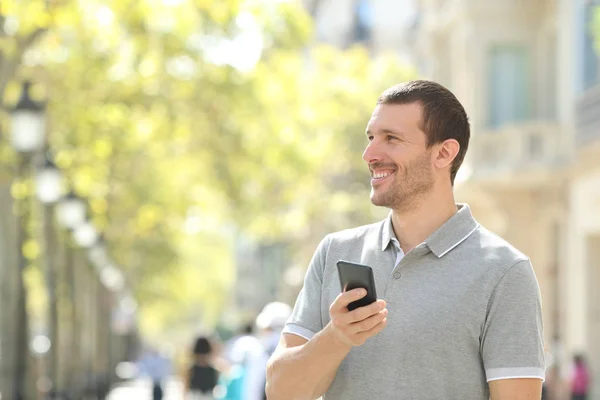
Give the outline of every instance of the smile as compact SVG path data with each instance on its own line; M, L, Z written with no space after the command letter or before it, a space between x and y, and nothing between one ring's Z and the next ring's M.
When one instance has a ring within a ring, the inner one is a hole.
M372 177L371 182L372 184L381 182L387 178L395 173L395 170L385 170L383 171L372 171Z
M375 173L373 174L373 178L378 179L384 178L392 174L392 172L383 172L379 173Z

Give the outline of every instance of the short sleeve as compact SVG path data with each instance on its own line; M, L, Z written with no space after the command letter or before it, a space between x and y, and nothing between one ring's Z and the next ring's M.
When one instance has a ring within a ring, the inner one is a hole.
M304 279L304 284L298 296L291 316L288 320L282 332L295 334L309 340L324 327L321 316L321 304L323 275L329 243L329 239L327 235L321 242L317 248L310 263Z
M501 279L495 288L489 300L486 319L481 338L481 353L486 375L488 381L515 378L538 378L544 380L545 370L542 315L540 290L533 269L529 260L523 260L514 264Z

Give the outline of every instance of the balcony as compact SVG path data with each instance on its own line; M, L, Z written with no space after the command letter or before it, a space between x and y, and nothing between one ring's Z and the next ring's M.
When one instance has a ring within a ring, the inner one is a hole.
M569 160L571 147L569 139L564 129L559 125L553 122L524 122L495 130L481 131L472 136L470 147L472 171L471 182L475 183L499 185L504 184L511 186L525 186L529 187L546 183L553 175L553 171Z
M583 94L577 102L576 107L576 143L578 147L588 146L596 143L600 144L600 85L597 85Z

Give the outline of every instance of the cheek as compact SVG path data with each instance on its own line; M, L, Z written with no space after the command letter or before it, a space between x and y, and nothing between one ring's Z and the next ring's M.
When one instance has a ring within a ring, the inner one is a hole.
M395 149L389 152L389 157L391 162L395 163L400 169L405 169L405 167L410 165L415 159L415 155L409 152L404 149Z

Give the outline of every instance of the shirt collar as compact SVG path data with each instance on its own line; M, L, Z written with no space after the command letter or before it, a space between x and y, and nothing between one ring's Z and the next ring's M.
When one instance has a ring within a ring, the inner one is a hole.
M458 210L453 216L425 240L427 247L439 258L443 256L468 238L479 226L478 222L473 217L469 206L463 202L457 205ZM383 223L382 240L382 251L385 251L391 242L392 238L396 238L392 227L391 212Z
M392 238L396 238L393 230L392 223L392 213L391 210L386 219L385 219L383 224L382 239L382 246L380 250L385 251L389 245L392 239Z

